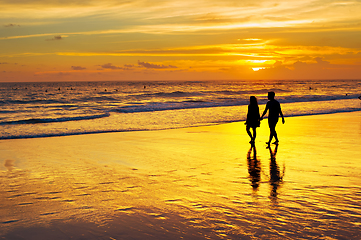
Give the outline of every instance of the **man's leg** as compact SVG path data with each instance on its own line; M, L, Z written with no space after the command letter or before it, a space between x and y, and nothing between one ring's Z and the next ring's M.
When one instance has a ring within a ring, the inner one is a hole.
M275 127L276 129L276 126L277 122L273 123L275 124L270 125L270 128L271 134L275 139L275 140L274 144L278 144L279 140L278 139L277 133ZM273 139L270 139L270 143L271 141Z
M270 134L268 144L270 144L274 136L276 141L278 144L278 139L277 134L275 129L276 127L277 122L269 122Z

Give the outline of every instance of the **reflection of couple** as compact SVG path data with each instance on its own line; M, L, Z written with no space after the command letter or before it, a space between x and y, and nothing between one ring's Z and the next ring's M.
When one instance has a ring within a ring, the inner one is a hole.
M285 168L281 174L281 172L278 165L276 161L276 156L278 148L278 144L273 151L271 147L268 148L270 153L270 170L269 181L271 188L270 197L273 199L277 199L277 192L278 188L282 182L284 174ZM257 156L256 146L253 143L247 154L248 170L249 176L253 190L257 191L261 181L261 164ZM252 155L253 152L253 157Z
M256 97L252 96L250 98L250 103L248 107L247 119L245 125L246 123L246 130L251 139L250 144L254 144L256 136L256 128L260 126L260 122L263 118L269 109L268 121L270 132L269 140L267 143L269 146L274 136L275 140L274 144L278 144L279 140L275 129L280 115L282 118L282 123L285 123L284 117L281 108L280 103L274 99L276 93L272 92L268 92L268 97L269 101L267 102L266 107L261 117L259 113L259 109ZM253 136L251 132L250 127L253 131Z

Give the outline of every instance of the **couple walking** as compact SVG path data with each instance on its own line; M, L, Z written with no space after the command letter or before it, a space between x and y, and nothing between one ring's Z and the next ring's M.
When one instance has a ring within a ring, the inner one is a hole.
M247 119L245 125L246 123L246 130L251 139L250 144L254 144L256 136L256 128L260 126L260 121L263 120L264 115L269 111L268 120L270 131L269 141L267 143L269 146L274 136L275 140L274 144L278 144L279 140L275 129L280 115L282 118L282 123L285 123L284 117L282 112L280 104L275 98L275 92L268 92L268 101L265 109L261 117L260 114L259 109L256 97L252 96L250 98L250 103L248 107ZM250 130L252 127L253 135Z

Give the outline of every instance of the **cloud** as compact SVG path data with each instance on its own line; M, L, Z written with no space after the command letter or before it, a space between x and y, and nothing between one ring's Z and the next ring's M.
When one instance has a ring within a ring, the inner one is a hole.
M146 62L142 62L138 60L138 66L140 66L149 69L166 69L177 68L176 66L168 65L159 65L151 63ZM124 64L124 67L120 67L116 66L111 63L107 63L102 65L96 65L99 66L103 69L107 69L116 70L120 69L121 70L134 70L134 69L136 66L132 64Z
M64 38L60 35L57 35L52 38L50 39L45 40L48 41L52 41L61 40Z
M72 17L99 16L108 19L120 19L124 22L123 18L137 19L136 24L132 23L128 27L137 25L145 28L151 33L159 31L166 31L171 32L175 31L216 30L225 30L231 28L238 29L243 27L248 28L260 27L301 26L305 24L313 29L315 24L323 26L325 22L341 22L346 20L351 23L359 22L357 13L360 8L359 1L349 1L349 5L344 3L347 1L338 1L343 4L326 4L322 1L295 1L279 0L276 5L272 0L255 1L249 0L226 0L222 1L210 0L200 0L196 2L189 0L180 1L176 0L159 1L149 0L111 0L97 1L91 0L87 1L77 0L36 0L32 1L26 0L0 0L0 5L9 7L0 10L0 15L10 18L16 16L37 19L41 18L48 19ZM149 23L154 21L168 23L168 25L162 24L155 26L149 26Z
M312 58L312 62L298 61L291 64L285 64L278 60L272 67L261 69L257 72L255 76L259 78L270 79L333 79L356 79L360 76L361 70L360 65L347 65L333 64L319 57L315 57L317 58Z
M16 24L7 24L3 26L6 27L17 27L15 26L20 27L20 25Z
M54 75L60 77L67 77L71 75L71 73L67 72L37 72L36 71L35 76L42 75Z
M138 65L142 66L149 69L161 69L174 68L178 68L175 66L170 65L166 66L164 65L160 65L144 62L142 62L138 60Z
M118 69L122 69L124 68L115 66L111 63L108 63L103 65L98 65L105 69L110 69L114 70Z
M318 57L316 57L315 60L319 65L326 65L330 64L330 62L322 60L322 58Z
M79 66L72 66L70 67L74 70L85 70L86 68Z
M294 70L299 71L319 71L324 70L330 67L332 67L328 61L321 60L323 59L319 57L314 58L314 60L317 63L310 63L299 61L295 62L293 65Z

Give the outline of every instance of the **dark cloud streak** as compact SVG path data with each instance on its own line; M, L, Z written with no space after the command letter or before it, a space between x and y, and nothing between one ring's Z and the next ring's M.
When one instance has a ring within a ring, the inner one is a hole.
M64 38L60 35L56 35L58 36L54 36L53 38L45 40L48 41L54 41L61 40Z
M72 66L70 67L74 70L85 70L86 68L79 66Z
M144 62L142 62L138 60L138 65L142 66L149 69L164 69L173 68L177 68L176 66L168 65L169 66L164 65L160 65Z
M7 24L3 26L8 28L12 27L20 27L20 25L16 24Z
M123 68L115 66L111 63L106 63L108 64L98 65L105 69L110 69L114 70L119 69L123 69Z
M111 63L107 63L107 64L100 65L96 65L102 67L104 69L119 70L132 70L135 66L131 64L125 64L124 67L120 67L116 66Z

